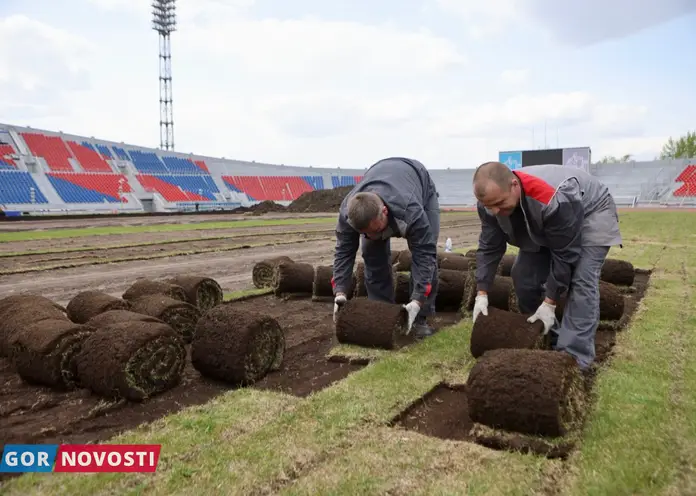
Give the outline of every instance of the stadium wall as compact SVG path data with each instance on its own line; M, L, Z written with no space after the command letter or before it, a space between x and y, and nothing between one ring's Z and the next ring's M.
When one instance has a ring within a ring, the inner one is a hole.
M0 208L6 212L20 211L38 214L167 212L195 210L227 210L268 200L287 204L306 191L352 185L359 181L366 168L294 166L244 161L167 151L88 137L11 125L0 124ZM694 206L696 201L696 160L672 160L590 165L590 172L606 182L620 206ZM474 164L468 169L429 169L440 194L441 206L475 206L471 184Z

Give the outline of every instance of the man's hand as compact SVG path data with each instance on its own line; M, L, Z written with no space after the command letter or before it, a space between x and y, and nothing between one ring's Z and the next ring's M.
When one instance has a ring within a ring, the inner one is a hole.
M333 317L334 325L337 321L337 317L338 313L341 308L347 301L345 294L341 293L337 293L334 300L334 308Z
M421 304L416 300L412 300L409 304L402 306L407 310L408 314L408 319L407 328L405 334L408 335L412 328L414 322L421 308Z
M530 323L541 321L544 325L544 329L543 334L546 335L552 327L557 321L555 312L556 306L549 303L545 300L538 308L534 314L526 320Z
M480 313L484 315L488 317L488 297L486 293L479 293L475 299L475 304L473 310L473 322L475 322Z

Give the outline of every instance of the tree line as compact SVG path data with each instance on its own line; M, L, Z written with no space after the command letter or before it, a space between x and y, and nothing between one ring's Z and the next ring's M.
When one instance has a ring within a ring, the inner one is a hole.
M660 155L654 160L678 159L685 158L696 158L696 131L690 131L677 139L669 138L667 142L663 145ZM628 154L620 157L609 155L602 158L598 163L620 163L632 161L632 155Z

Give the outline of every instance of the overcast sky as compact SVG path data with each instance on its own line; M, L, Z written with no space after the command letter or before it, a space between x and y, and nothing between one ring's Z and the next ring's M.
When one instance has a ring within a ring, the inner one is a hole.
M468 168L498 157L498 151L546 147L591 146L594 161L605 155L633 154L637 159L653 159L669 135L677 136L696 128L696 0L486 0L178 0L178 31L172 35L175 150L213 156L298 165L365 167L385 156L411 156L434 168ZM144 146L159 147L158 40L151 28L150 0L0 0L0 122L86 135Z

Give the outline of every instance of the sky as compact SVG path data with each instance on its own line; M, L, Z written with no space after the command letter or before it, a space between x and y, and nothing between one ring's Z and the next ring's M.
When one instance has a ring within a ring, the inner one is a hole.
M288 165L364 168L385 157L402 156L418 159L430 168L471 168L498 157L498 151L581 146L591 146L593 162L610 155L632 154L637 161L655 159L666 140L696 129L696 0L486 0L177 0L177 31L171 35L175 150L180 152ZM149 147L159 147L158 34L151 29L151 0L1 0L0 5L0 117L2 123L52 130Z

